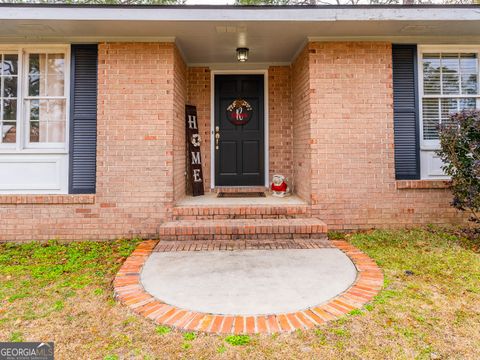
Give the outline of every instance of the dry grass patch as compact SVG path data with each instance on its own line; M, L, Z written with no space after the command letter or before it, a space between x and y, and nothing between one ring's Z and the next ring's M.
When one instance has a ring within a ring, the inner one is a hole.
M450 232L434 229L408 231L377 231L346 236L348 240L374 258L385 272L386 280L385 288L372 304L345 317L311 331L301 331L287 335L259 336L227 338L222 336L198 334L184 334L161 327L133 314L113 300L111 282L121 263L135 247L136 240L123 240L101 243L89 242L69 244L30 244L18 245L4 244L0 246L0 341L55 341L57 359L63 359L263 359L316 359L320 358L351 359L480 359L480 255L468 247L469 241Z

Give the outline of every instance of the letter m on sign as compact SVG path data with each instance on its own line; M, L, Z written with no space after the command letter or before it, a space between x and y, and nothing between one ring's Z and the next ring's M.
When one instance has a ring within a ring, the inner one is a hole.
M204 193L203 177L201 157L200 144L202 139L198 136L197 115L196 106L186 105L186 110L185 114L186 120L186 129L187 151L187 185L191 191L192 195L195 196L203 195Z

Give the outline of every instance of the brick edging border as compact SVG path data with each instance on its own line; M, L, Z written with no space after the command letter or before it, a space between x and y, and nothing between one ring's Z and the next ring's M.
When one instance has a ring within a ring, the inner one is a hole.
M157 324L169 326L182 331L197 331L226 334L242 334L291 332L297 329L308 329L340 317L370 302L383 286L383 275L380 269L372 259L355 247L345 241L333 240L332 244L345 253L355 265L358 272L356 280L350 288L326 302L310 308L291 313L270 315L244 316L222 315L194 312L163 303L145 291L140 280L140 274L143 266L158 242L155 239L141 242L120 268L114 280L114 288L115 298L139 315L152 320Z

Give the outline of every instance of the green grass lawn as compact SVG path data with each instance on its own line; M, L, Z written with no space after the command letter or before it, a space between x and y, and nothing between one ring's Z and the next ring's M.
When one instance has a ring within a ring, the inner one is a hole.
M443 359L480 359L480 256L475 244L450 232L433 229L407 231L377 231L347 235L346 239L376 260L385 273L385 288L374 301L363 309L314 330L271 336L221 336L176 332L164 327L157 327L151 322L133 314L112 299L112 280L121 263L135 247L136 240L121 240L113 242L88 242L65 244L53 242L46 244L33 243L21 245L0 244L0 341L55 341L57 359L213 359L217 358L254 359Z

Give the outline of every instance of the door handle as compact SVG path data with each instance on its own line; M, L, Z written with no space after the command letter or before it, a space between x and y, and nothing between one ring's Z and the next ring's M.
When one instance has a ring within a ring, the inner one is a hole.
M215 148L217 150L219 150L219 138L220 140L219 126L216 126L215 131L215 141L216 145Z

